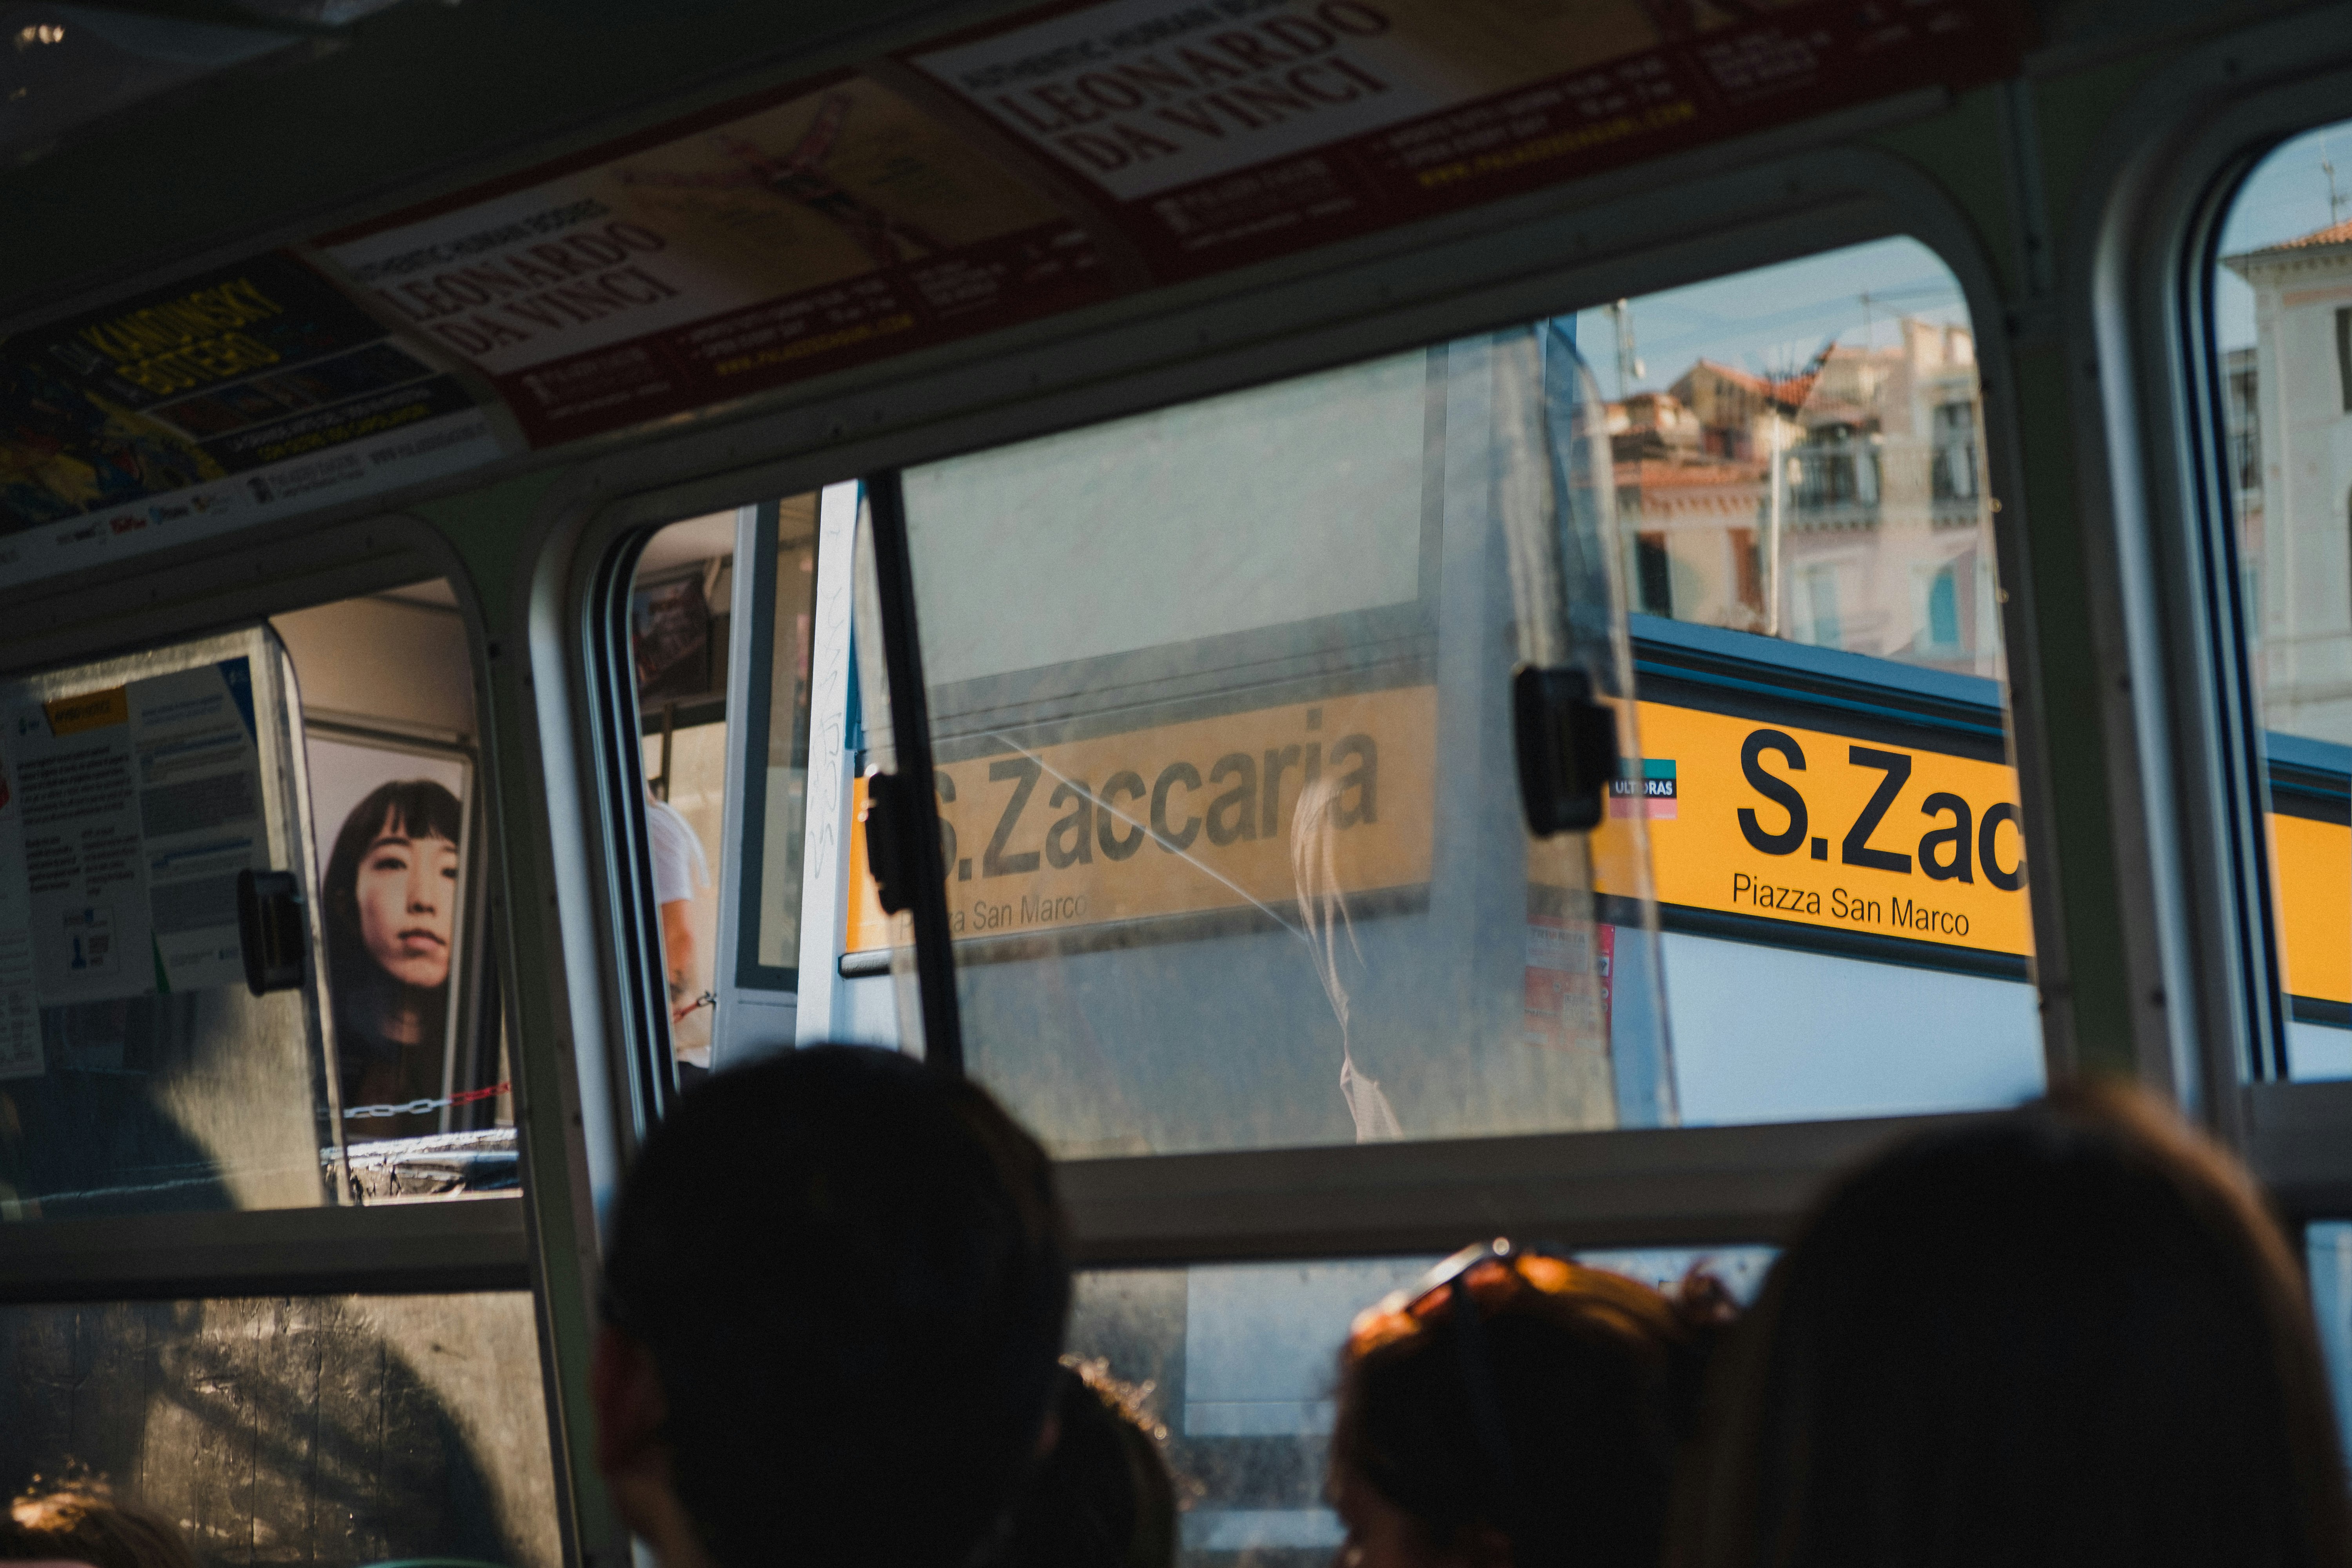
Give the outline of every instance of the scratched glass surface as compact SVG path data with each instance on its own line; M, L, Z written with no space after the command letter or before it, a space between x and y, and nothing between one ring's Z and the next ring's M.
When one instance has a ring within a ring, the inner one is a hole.
M2000 647L1974 343L1953 278L1924 247L1896 239L933 464L904 476L969 1065L1067 1156L1889 1113L2013 1102L2042 1083L2014 782L2001 754ZM1614 710L1622 764L1600 832L1533 837L1521 813L1511 698L1515 668L1580 668ZM1822 695L1884 688L1867 721Z
M107 1482L118 1498L153 1510L177 1529L200 1563L352 1564L422 1559L559 1568L563 1559L533 1298L519 1290L456 1295L328 1296L25 1304L0 1307L0 1470L19 1495L85 1472Z

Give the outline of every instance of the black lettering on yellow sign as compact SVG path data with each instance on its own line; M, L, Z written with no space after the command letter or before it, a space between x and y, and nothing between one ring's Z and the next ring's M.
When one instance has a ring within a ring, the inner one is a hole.
M982 876L991 878L1035 872L1041 859L1036 849L1008 856L1005 851L1015 826L1028 802L1042 772L1042 763L1026 755L998 759L990 765L989 775L992 782L1017 781L982 858Z
M1042 865L1059 870L1095 863L1097 852L1112 863L1127 861L1149 840L1164 853L1186 854L1202 838L1218 848L1288 833L1283 790L1286 775L1298 779L1291 799L1318 784L1328 765L1337 770L1329 810L1332 826L1343 829L1379 821L1379 746L1372 735L1358 733L1341 737L1326 753L1320 741L1223 754L1203 773L1192 761L1176 760L1160 769L1148 793L1141 773L1129 768L1112 772L1098 793L1085 780L1056 775L1045 806L1053 815L1040 838L1031 839L1022 826L1046 765L1026 753L991 760L987 776L992 783L1011 783L979 867L982 879L1033 875ZM971 861L958 859L956 827L942 818L943 862L957 880L971 880ZM935 774L943 807L958 799L954 782L943 769ZM1195 808L1193 797L1222 785L1223 789ZM1137 806L1149 800L1140 822ZM1016 838L1034 847L1015 848Z
M1919 869L1931 879L1972 882L1971 806L1964 798L1947 791L1929 795L1921 805L1923 813L1932 816L1948 813L1954 817L1951 826L1932 831L1922 837L1919 847ZM1949 856L1938 858L1937 847L1949 847Z
M1983 814L1979 838L1979 855L1988 883L2005 891L2013 891L2022 887L2025 878L2021 851L2017 864L2012 869L2003 870L1999 867L1996 850L1996 837L1999 826L2005 821L2016 827L2017 813L2014 805L2005 802L1994 805Z
M1741 807L1737 816L1746 841L1760 852L1769 855L1791 854L1804 840L1809 824L1808 809L1801 795L1793 784L1766 771L1760 760L1767 751L1778 753L1792 770L1802 771L1806 766L1803 752L1794 738L1777 730L1758 730L1746 738L1740 757L1743 773L1749 784L1787 814L1786 826L1777 834L1765 831L1753 807Z
M1990 805L1979 816L1967 799L1948 790L1927 795L1919 814L1937 824L1916 841L1917 868L1930 880L1972 883L1979 868L1989 884L2006 892L2019 889L2026 879L2021 851L2013 866L2003 867L1998 830L2005 823L2016 829L2016 807L2006 801ZM1748 735L1740 751L1741 768L1748 784L1786 817L1776 832L1754 806L1741 806L1737 815L1742 835L1752 848L1770 856L1792 855L1807 838L1811 811L1796 782L1767 769L1764 757L1777 756L1791 773L1806 770L1806 758L1797 740L1781 730L1758 729ZM1849 763L1883 775L1842 837L1842 863L1906 876L1914 872L1914 856L1872 846L1872 837L1889 819L1914 772L1914 759L1909 753L1850 745ZM1893 922L1922 934L1964 935L1968 918L1899 900L1885 913ZM1785 891L1740 874L1735 879L1734 901L1821 913L1771 900ZM1848 915L1834 906L1840 892L1832 890L1832 915L1881 924L1879 913ZM1812 858L1827 859L1825 838L1812 839ZM1876 903L1855 900L1856 909L1876 910Z
M1140 801L1146 793L1140 774L1131 770L1121 770L1109 776L1096 800L1096 838L1106 859L1121 863L1134 855L1142 844L1146 829L1139 823L1132 824L1123 835L1118 831L1123 817L1133 815L1118 804L1121 800Z
M1908 855L1870 847L1869 839L1898 796L1912 772L1912 759L1906 754L1854 745L1849 748L1849 760L1853 765L1879 771L1885 775L1845 835L1842 847L1843 863L1907 875L1912 871L1912 858Z
M1825 900L1820 889L1767 882L1747 872L1732 872L1728 895L1732 906L1778 913L1822 916L1861 926L1895 927L1910 935L1933 939L1966 939L1971 932L1971 921L1966 912L1937 908L1900 896L1890 899L1870 897L1838 887L1830 889Z
M1094 840L1089 830L1092 804L1082 787L1066 780L1058 784L1048 802L1049 810L1068 805L1070 809L1047 829L1044 851L1046 863L1058 870L1093 862Z

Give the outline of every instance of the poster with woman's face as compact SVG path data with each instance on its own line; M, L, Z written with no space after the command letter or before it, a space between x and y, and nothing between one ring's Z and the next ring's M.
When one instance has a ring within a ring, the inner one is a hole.
M313 732L306 743L326 952L346 1105L402 1102L439 1093L460 935L460 901L468 763L458 756Z
M436 987L446 982L456 941L458 843L430 832L403 833L408 824L378 822L367 826L393 830L371 835L377 853L361 858L356 890L363 944L383 968L406 984ZM464 819L468 767L463 759L315 735L306 742L317 859L322 878L356 808L384 785L415 781L431 783L446 792L459 823Z

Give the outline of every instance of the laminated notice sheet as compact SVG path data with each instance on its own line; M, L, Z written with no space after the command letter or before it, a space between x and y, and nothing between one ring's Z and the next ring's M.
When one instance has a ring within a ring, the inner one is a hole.
M243 982L235 898L237 872L269 864L249 661L238 658L73 696L23 701L5 714L0 753L8 798L0 805L0 843L12 874L0 880L0 928L26 934L16 947L0 937L0 1076L39 1070L37 1019L29 1041L19 1041L16 1020L30 1000L45 1006L199 989Z

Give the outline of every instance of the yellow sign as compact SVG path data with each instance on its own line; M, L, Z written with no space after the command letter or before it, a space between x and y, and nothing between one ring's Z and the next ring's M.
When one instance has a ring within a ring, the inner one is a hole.
M2352 826L2273 813L2269 818L2277 903L2276 920L2283 951L2284 988L2290 994L2341 1003L2352 1003Z
M1639 791L1628 797L1647 819L1655 897L1666 904L2021 955L2031 953L2032 941L2013 773L2006 764L1686 708L1642 701L1638 706L1643 766ZM1600 891L1630 896L1622 870L1627 826L1615 817L1595 836Z
M1327 886L1352 894L1425 884L1431 868L1436 696L1422 686L1230 715L943 764L938 769L952 931L964 938L1258 906L1286 911L1301 900L1297 842L1304 789L1321 784L1327 798L1304 819L1328 822ZM1631 812L1646 819L1654 894L1662 904L2027 956L2032 943L2013 773L2006 764L1677 706L1638 704L1643 762L1620 788L1590 856L1598 891L1633 897ZM2276 814L2270 817L2286 988L2294 995L2352 1003L2352 826ZM844 950L866 951L888 945L858 822L852 825L853 888ZM1563 882L1553 857L1530 858L1530 877Z
M91 730L128 723L127 687L120 687L44 702L45 714L52 734L60 737Z
M1258 907L1277 912L1326 890L1357 894L1426 884L1431 868L1436 699L1423 685L1209 718L939 764L937 775L951 934L962 938L1074 928L1129 920ZM852 833L853 886L845 951L887 946L887 929L866 870L862 824Z

